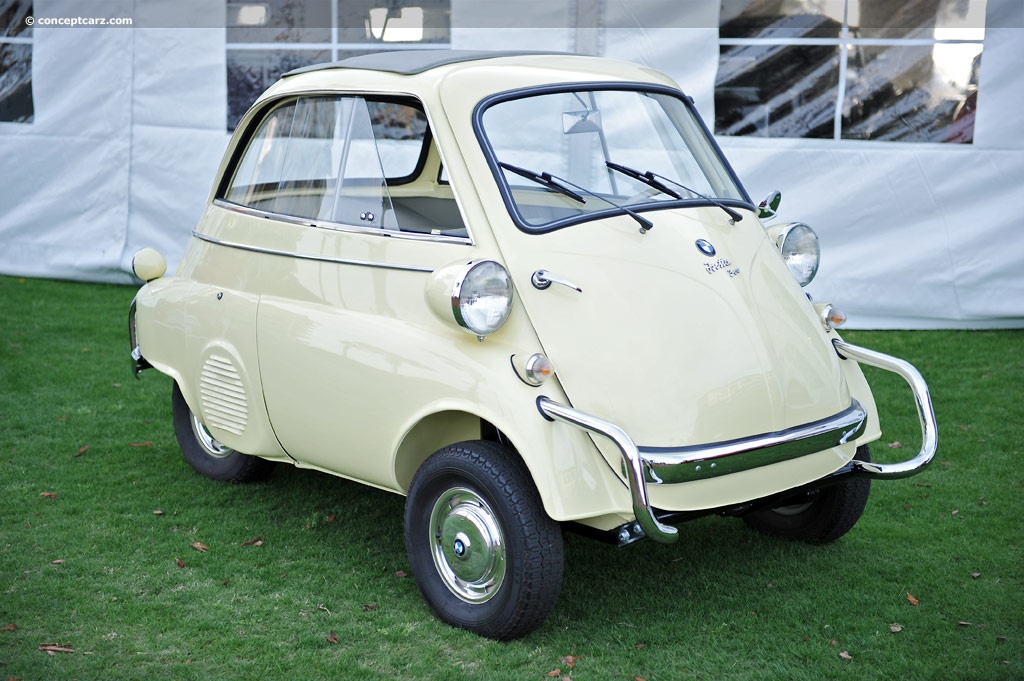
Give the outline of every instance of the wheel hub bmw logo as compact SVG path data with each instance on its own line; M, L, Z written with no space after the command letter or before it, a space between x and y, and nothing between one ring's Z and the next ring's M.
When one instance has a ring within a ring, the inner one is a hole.
M716 254L716 250L714 246L708 241L704 239L698 239L695 243L698 250L706 256L711 257Z

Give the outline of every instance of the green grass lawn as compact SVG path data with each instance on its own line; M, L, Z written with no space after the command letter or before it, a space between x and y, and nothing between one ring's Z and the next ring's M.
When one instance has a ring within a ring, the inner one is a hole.
M151 370L135 381L129 367L126 319L133 288L0 278L0 679L544 679L561 676L573 679L1024 679L1024 594L1023 590L1024 332L847 332L848 340L909 359L931 385L940 431L939 452L931 468L917 478L874 484L865 517L846 537L824 548L783 542L756 535L734 519L709 518L683 525L678 545L644 542L622 550L567 533L565 586L551 617L539 630L518 642L498 643L447 627L431 616L408 572L402 536L403 498L321 474L280 466L268 482L250 486L225 485L197 476L181 457L170 426L170 380ZM876 460L906 455L920 438L908 391L896 377L870 371L885 431L872 450Z

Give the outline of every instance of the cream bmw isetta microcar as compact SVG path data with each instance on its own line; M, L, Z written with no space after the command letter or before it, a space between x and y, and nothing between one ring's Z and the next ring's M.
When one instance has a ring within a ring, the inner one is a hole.
M137 254L133 269L146 283L131 306L130 333L136 373L151 366L173 378L173 426L187 462L206 477L236 482L262 478L276 461L316 469L406 495L405 538L411 570L430 608L444 621L500 640L521 636L540 625L554 606L563 575L562 528L576 527L625 545L643 538L676 542L678 521L710 514L735 515L762 532L815 543L834 541L852 527L864 509L871 479L904 477L920 471L935 455L936 427L926 384L907 362L846 343L833 330L843 314L803 293L818 267L818 239L801 223L762 225L777 207L778 194L753 204L686 97L667 76L631 63L575 55L405 51L369 55L291 72L263 94L236 127L207 206L174 276L163 276L163 257L147 248ZM859 362L896 372L910 383L922 429L922 450L903 463L871 463L867 443L880 437L878 414Z

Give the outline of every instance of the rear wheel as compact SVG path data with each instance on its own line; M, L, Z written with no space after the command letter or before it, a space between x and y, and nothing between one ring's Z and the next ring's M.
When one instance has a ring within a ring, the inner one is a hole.
M274 467L274 462L238 452L220 443L210 432L198 417L192 413L175 381L172 393L172 415L175 434L186 461L199 473L207 477L218 480L237 483L249 482L264 479L271 473Z
M852 479L842 484L827 487L791 500L790 504L756 512L744 517L744 522L752 528L769 535L816 544L831 543L847 533L857 523L865 508L870 490L870 479ZM868 448L865 444L857 449L855 458L862 461L871 461Z
M539 626L550 614L561 587L564 560L561 527L547 516L528 472L515 453L504 447L481 440L450 445L433 454L418 470L411 485L405 511L405 537L408 556L415 580L431 610L445 622L497 640L519 638Z

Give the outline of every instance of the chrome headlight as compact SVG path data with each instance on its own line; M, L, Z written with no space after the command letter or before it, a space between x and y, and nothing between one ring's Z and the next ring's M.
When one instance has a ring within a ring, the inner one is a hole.
M498 330L508 318L512 304L512 282L509 274L501 264L490 260L483 260L468 265L462 277L456 280L452 293L452 307L457 324L481 338Z
M820 251L818 238L815 232L810 227L803 223L789 223L778 236L777 244L780 249L782 256L790 271L802 287L808 285L815 277L820 261Z
M513 288L510 275L501 264L493 260L484 259L453 263L434 272L428 279L426 295L430 307L442 320L453 321L461 328L477 336L481 339L499 329L509 317L513 300Z

